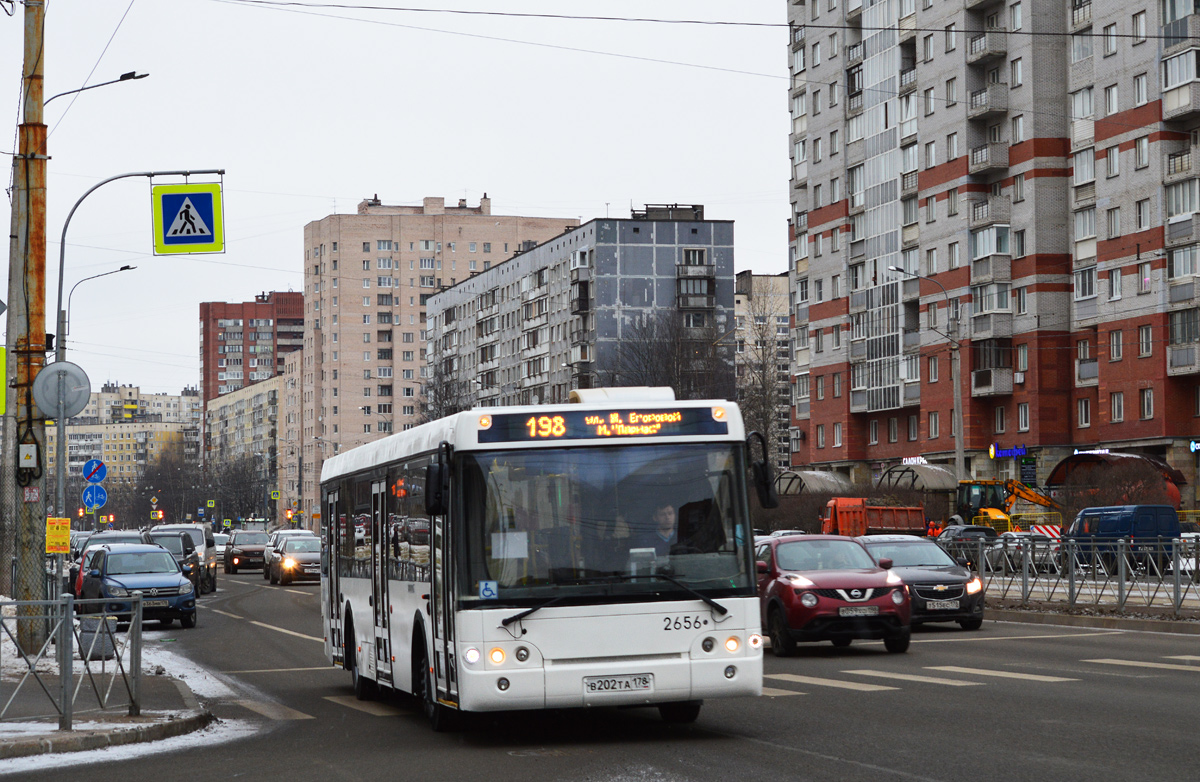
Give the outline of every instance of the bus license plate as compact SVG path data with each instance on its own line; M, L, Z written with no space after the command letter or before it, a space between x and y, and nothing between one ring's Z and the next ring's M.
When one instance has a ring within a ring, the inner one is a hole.
M839 607L839 615L843 617L855 617L876 616L879 612L878 606L854 606L850 607Z
M142 605L146 608L151 608L164 607L168 606L168 600L144 600Z
M941 601L927 601L926 606L927 610L956 610L960 608L960 602L957 600L945 600Z
M649 691L653 689L653 674L635 674L631 675L596 677L587 677L583 679L585 691L589 693Z

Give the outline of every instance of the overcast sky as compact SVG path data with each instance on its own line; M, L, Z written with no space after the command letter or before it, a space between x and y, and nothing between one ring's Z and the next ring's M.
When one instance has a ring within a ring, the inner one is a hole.
M46 97L138 70L150 77L56 99L45 111L49 136L48 327L52 332L59 240L69 208L90 186L112 175L137 171L224 168L226 254L153 257L149 181L141 178L113 182L88 197L72 220L67 239L65 284L130 263L138 269L82 284L73 296L68 358L84 367L95 388L109 380L169 394L198 383L198 304L202 301L247 301L262 291L302 289L303 225L333 213L354 213L359 200L377 194L385 204L419 204L425 195L476 203L486 191L497 214L620 218L646 203L703 203L708 218L736 220L736 268L771 274L787 270L788 165L786 0L545 0L410 0L393 4L470 10L748 22L773 26L672 24L463 15L316 7L317 0L298 0L291 6L247 0L49 0L45 38ZM0 16L0 152L16 150L24 12L18 2L15 17ZM2 153L5 187L11 184L11 156ZM9 199L0 216L9 227Z

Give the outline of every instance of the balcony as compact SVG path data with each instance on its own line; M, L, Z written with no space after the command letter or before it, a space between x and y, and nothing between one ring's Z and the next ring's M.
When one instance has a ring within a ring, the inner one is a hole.
M1072 30L1075 30L1091 22L1092 18L1092 9L1090 0L1086 2L1079 2L1073 3L1071 11L1071 22Z
M846 47L846 67L848 67L862 62L864 54L864 45L861 41Z
M1009 88L1006 83L989 84L986 88L973 91L969 94L967 118L980 119L996 116L1008 112L1008 102Z
M902 173L901 182L901 196L908 196L917 194L919 184L919 176L917 171Z
M863 93L860 91L849 95L847 99L847 115L850 116L861 112L864 104Z
M1170 180L1174 178L1185 178L1191 176L1192 168L1192 156L1190 148L1185 151L1167 154L1165 175Z
M584 297L580 297L571 299L571 314L579 314L588 312L590 308L590 302L588 298Z
M849 312L864 312L867 307L867 293L864 289L863 291L852 291L849 298Z
M909 40L914 40L916 36L916 16L914 12L900 19L898 23L899 33L898 43L903 43Z
M972 317L972 339L976 340L1002 338L1007 338L1013 336L1012 314L1007 312L995 312L986 314L976 315Z
M1072 149L1080 149L1094 144L1094 120L1090 119L1078 119L1070 122L1070 134L1072 145Z
M971 275L970 280L971 284L982 284L992 282L1011 282L1011 256L1006 254L994 254L971 261Z
M791 42L795 48L805 43L806 37L806 25L798 25L791 28Z
M902 95L915 91L917 82L916 75L916 67L900 71L899 88L899 94Z
M1004 57L1007 53L1007 38L1006 31L1001 29L990 29L985 32L971 37L968 42L967 64L981 64L991 60Z
M867 392L864 390L852 390L850 394L850 413L863 413L868 412L868 405Z
M1087 359L1075 359L1076 371L1076 387L1089 387L1098 386L1098 360L1094 358Z
M1200 117L1200 82L1190 82L1162 92L1162 113L1164 121L1189 121Z
M1172 55L1192 45L1192 41L1200 40L1200 16L1193 13L1162 26L1163 42L1163 58Z
M919 300L920 294L920 289L919 278L905 276L901 283L901 300L904 302Z
M810 417L810 399L797 400L794 410L796 419L801 420L808 420Z
M1169 286L1168 305L1170 309L1177 309L1185 307L1195 306L1196 297L1199 292L1196 278L1192 277Z
M846 17L848 21L859 18L861 17L863 6L863 0L849 0L846 7Z
M919 238L920 234L919 223L912 224L903 226L901 235L902 241L902 246L908 247L919 243Z
M982 9L998 3L1001 0L965 0L964 6L967 10Z
M1168 346L1168 376L1174 376L1191 375L1200 374L1200 345L1193 344Z
M807 187L808 181L808 164L806 160L802 162L795 163L793 169L793 186L796 188L802 188Z
M708 295L702 295L680 294L677 298L677 306L681 309L712 309L715 305L715 297Z
M677 274L677 278L681 279L700 278L715 278L715 266L710 264L692 265L681 264L676 266Z
M991 196L982 200L969 201L968 218L968 224L970 228L981 228L997 223L1008 224L1011 220L1011 198L1007 196Z
M1192 241L1196 238L1200 238L1200 214L1193 214L1184 219L1170 222L1165 226L1165 241L1168 246L1174 246Z
M972 371L972 380L971 391L972 397L985 397L1009 395L1013 394L1013 368L991 368Z
M1008 167L1008 158L1009 146L1001 142L991 142L972 148L970 152L968 170L970 174L979 174L997 171Z
M914 329L903 331L903 348L905 352L920 348L921 342L921 335L919 330Z

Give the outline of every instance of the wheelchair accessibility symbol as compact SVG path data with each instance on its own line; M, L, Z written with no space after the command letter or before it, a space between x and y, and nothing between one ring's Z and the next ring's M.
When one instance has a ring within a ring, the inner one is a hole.
M498 581L479 581L479 599L498 599Z

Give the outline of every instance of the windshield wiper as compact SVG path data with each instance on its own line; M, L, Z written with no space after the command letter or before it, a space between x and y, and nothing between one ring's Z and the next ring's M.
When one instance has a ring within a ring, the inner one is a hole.
M673 577L662 573L641 575L616 575L578 578L559 583L581 584L590 583L612 583L620 581L631 581L639 579L661 579L671 583L708 605L719 615L723 616L728 613L728 609L721 604ZM568 597L568 595L561 595L550 599L538 605L502 620L502 625L506 627L511 624L527 617L543 608L556 604Z

